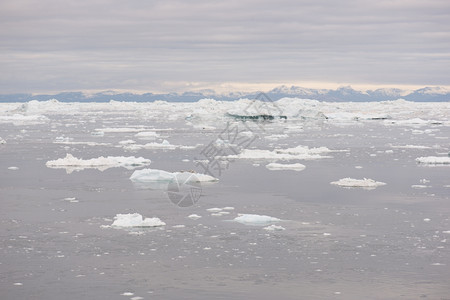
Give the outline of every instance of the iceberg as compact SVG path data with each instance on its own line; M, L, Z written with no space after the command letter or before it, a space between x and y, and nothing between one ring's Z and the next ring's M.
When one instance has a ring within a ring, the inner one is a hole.
M266 165L266 168L270 170L288 170L301 171L305 169L306 168L305 165L299 163L291 164L284 164L274 163L270 163Z
M134 171L130 178L131 181L136 182L169 182L175 179L177 175L185 173L186 174L192 174L189 178L183 182L213 182L218 181L218 179L209 175L197 173L183 172L168 172L163 170L153 169L143 169Z
M420 163L419 164L438 165L450 165L450 158L449 156L445 157L429 156L427 157L420 157L416 158L416 162Z
M62 168L66 169L67 173L83 170L89 168L94 168L103 171L110 168L117 167L123 167L130 170L137 167L146 166L150 164L151 160L140 157L137 158L133 156L129 157L117 156L118 157L113 156L101 157L85 160L74 157L73 155L68 153L66 157L55 160L51 160L46 162L46 166L50 168Z
M331 184L336 185L343 187L356 187L369 189L373 189L379 186L385 185L387 183L380 182L374 181L376 180L366 178L362 179L344 178L337 181L331 182Z
M233 221L238 222L245 225L264 226L267 225L274 223L280 222L282 220L277 218L265 215L249 214L239 214L239 216L233 219Z
M146 218L144 219L142 215L137 213L131 213L129 214L118 214L114 217L114 221L111 227L156 227L165 226L166 224L158 218L155 217L151 218Z

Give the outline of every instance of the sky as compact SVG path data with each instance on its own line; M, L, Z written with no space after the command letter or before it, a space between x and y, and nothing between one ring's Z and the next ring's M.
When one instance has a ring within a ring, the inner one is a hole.
M263 89L283 84L315 88L330 88L346 85L363 88L380 87L399 87L450 86L450 0L380 0L374 1L338 0L279 0L275 1L255 0L202 1L196 0L175 1L133 0L82 0L72 1L50 0L1 0L0 5L0 94L15 93L36 93L70 91L94 91L109 90L143 92L178 92L190 90L212 89L220 91Z

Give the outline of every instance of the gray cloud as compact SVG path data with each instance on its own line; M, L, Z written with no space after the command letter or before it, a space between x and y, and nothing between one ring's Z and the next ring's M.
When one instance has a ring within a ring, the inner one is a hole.
M162 90L167 83L173 88L176 82L290 82L312 81L383 84L438 85L450 85L448 70L450 66L450 2L444 0L416 1L358 1L354 0L334 1L253 1L249 0L233 1L107 1L5 0L0 3L0 93L98 89L119 89Z

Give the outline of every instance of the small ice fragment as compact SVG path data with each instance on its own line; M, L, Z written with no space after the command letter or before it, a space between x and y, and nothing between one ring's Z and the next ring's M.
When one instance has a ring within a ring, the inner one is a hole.
M124 141L120 141L119 144L122 145L128 145L137 143L133 140L122 140Z
M423 185L412 185L411 188L417 189L421 189L426 188L429 186Z
M182 178L184 183L191 182L211 182L218 181L218 179L211 176L205 174L185 172L168 172L163 170L153 169L143 169L134 171L130 178L131 181L136 182L156 182L158 181L169 182L185 175L180 174L185 174L188 178Z
M24 283L17 282L12 285L18 286L22 286L23 284Z
M289 164L271 163L270 163L266 165L266 168L270 170L286 170L301 171L305 169L306 168L305 165L299 163Z
M194 220L196 220L201 218L201 216L196 214L192 214L187 217Z
M186 226L181 224L179 225L175 225L171 227L175 228L185 228Z
M273 217L264 215L248 214L239 214L239 216L234 219L234 221L247 225L264 225L278 222L282 221L280 219Z
M323 236L331 236L331 233L323 233Z
M125 292L119 295L126 296L132 296L135 294L131 292Z
M340 186L345 187L352 187L371 188L375 188L379 186L385 185L387 183L380 182L374 181L376 180L366 178L362 179L344 178L337 181L331 182L331 184Z
M8 170L19 170L19 168L15 166L10 166L12 167L8 167Z
M141 300L145 298L139 296L135 296L135 297L130 298L130 300Z
M0 137L0 144L6 144L6 141Z
M416 162L420 164L437 165L442 165L440 164L446 165L450 164L450 157L443 157L430 156L426 157L420 157L416 158Z
M285 230L285 228L281 226L272 224L273 225L270 225L266 227L262 228L265 230L270 231L281 231Z
M136 213L132 213L134 214L118 214L114 217L114 221L112 225L114 227L155 227L164 226L167 224L163 222L158 218L154 217L155 218L146 218L144 219L141 214Z
M355 166L356 169L362 169L364 167L360 166Z
M224 207L221 209L226 210L233 210L236 208L232 207Z
M425 222L429 222L432 220L428 218L426 218L422 220Z
M209 211L207 212L218 212L222 211L222 208L210 208L205 210Z

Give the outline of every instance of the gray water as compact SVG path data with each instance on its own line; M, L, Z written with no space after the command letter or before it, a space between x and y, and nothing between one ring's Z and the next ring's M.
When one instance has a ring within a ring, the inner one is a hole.
M450 299L450 166L429 167L416 164L415 157L441 155L449 150L450 128L437 125L418 128L433 134L412 132L417 128L398 126L386 126L380 121L355 122L338 126L324 122L304 124L304 130L274 142L259 138L249 148L267 149L305 145L346 151L330 153L332 158L300 162L307 167L302 171L271 171L265 168L266 161L234 160L222 171L217 184L202 184L202 195L194 206L181 208L171 203L165 190L155 190L145 185L134 184L128 179L134 171L116 167L103 171L88 169L67 174L65 170L47 168L45 162L70 154L86 159L110 155L141 156L152 160L151 168L173 171L199 169L194 162L205 145L214 140L226 124L217 124L218 130L195 130L181 121L140 120L126 114L118 116L54 116L45 124L15 126L2 123L0 134L8 143L0 146L0 299L314 299ZM204 145L190 150L142 150L130 153L117 146L118 141L133 138L134 133L107 133L102 137L90 135L98 127L125 127L125 125L175 129L166 133L171 144ZM124 229L101 227L112 224L115 214L137 212L146 217L158 217L166 223L164 227ZM250 226L231 221L239 213L267 215L282 219L283 231L266 231L260 226ZM344 177L370 178L387 183L373 190L347 189L329 184ZM76 141L92 141L112 144L107 146L54 144L55 138L63 135L71 137ZM265 123L258 133L261 137L274 133L282 133L287 123ZM213 216L205 209L229 206L236 208L229 215ZM393 149L391 144L437 146L431 149ZM193 220L186 217L192 214L202 215L201 219ZM427 185L416 190L411 185ZM15 165L19 170L8 170Z

